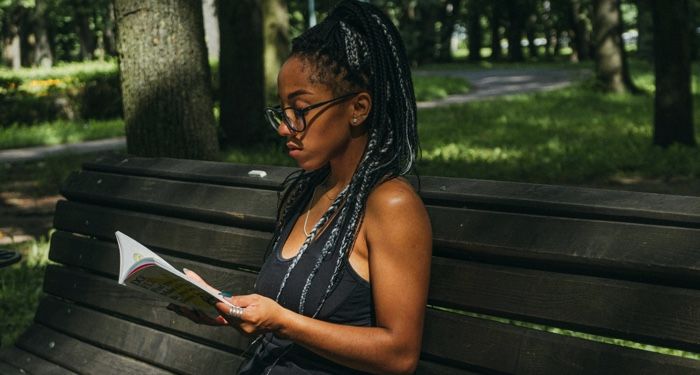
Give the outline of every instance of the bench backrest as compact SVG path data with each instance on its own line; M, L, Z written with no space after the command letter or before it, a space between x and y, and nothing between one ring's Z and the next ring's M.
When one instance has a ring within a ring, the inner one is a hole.
M529 184L432 177L422 177L421 195L429 209L434 233L434 254L420 374L492 373L698 373L700 361L600 342L600 336L700 353L700 198ZM68 199L57 206L49 259L60 264L48 267L45 280L45 293L32 328L18 340L18 347L77 372L123 373L127 372L234 373L249 340L234 330L199 326L162 308L166 304L132 289L116 285L118 253L113 234L117 229L139 240L177 266L195 270L214 285L239 293L250 293L272 229L279 182L293 170L288 168L148 158L108 159L86 165L67 180L61 193ZM266 170L266 178L247 177L250 169ZM594 339L571 336L569 330L595 335Z

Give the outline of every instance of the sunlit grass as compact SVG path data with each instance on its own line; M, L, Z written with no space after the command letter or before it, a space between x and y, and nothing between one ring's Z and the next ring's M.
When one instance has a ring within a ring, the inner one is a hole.
M53 145L79 142L83 141L108 138L124 135L124 124L122 119L114 119L112 120L59 121L30 125L23 125L17 124L6 127L0 127L0 149L5 149L45 145Z
M439 99L455 94L462 94L468 92L470 88L469 82L463 78L455 77L420 75L414 75L413 79L415 95L417 101L423 101Z

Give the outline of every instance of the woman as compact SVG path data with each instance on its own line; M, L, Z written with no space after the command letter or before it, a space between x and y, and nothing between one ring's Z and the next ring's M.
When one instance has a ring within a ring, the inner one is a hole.
M259 335L252 357L240 371L245 374L268 374L410 373L414 371L419 357L431 259L431 233L429 219L421 200L407 181L399 177L411 170L418 152L415 101L409 68L399 33L386 16L369 4L343 0L324 21L294 40L291 55L282 67L278 77L278 93L282 105L266 110L267 117L280 136L285 136L289 154L303 170L287 180L278 213L278 221L269 253L256 282L256 294L232 297L230 301L241 308L231 309L220 303L217 307L223 315L215 323L232 325L245 333Z

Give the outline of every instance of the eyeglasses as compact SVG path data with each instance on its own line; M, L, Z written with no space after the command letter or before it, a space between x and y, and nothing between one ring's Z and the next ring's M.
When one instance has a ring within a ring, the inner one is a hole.
M269 107L265 108L265 114L268 121L273 128L277 131L282 124L286 125L289 130L294 133L303 132L306 128L307 125L305 115L310 111L325 105L337 103L356 95L358 93L350 93L322 102L313 104L301 109L296 109L290 106L282 108L281 106Z

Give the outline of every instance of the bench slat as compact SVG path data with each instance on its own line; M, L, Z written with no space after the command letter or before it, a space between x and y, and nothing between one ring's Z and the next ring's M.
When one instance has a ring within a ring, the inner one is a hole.
M87 373L120 375L125 373L140 374L170 374L172 373L162 369L97 347L71 337L52 329L35 323L18 339L17 345L23 349L43 357L48 360L78 373Z
M36 315L37 321L53 329L67 332L80 339L110 350L118 351L140 360L166 369L170 371L194 374L217 374L234 373L241 361L239 356L173 335L162 332L73 304L69 304L54 298L48 297L42 300Z
M138 211L177 216L222 224L239 225L254 229L271 228L274 222L277 192L273 191L238 187L228 187L217 185L197 184L188 182L160 180L160 179L81 171L72 173L67 179L60 192L70 200L90 203L97 202L101 204L125 207Z
M651 279L700 287L700 259L696 258L697 246L700 241L700 229L661 226L515 214L429 206L436 254L459 258L492 260L499 258L498 262L506 262L557 269L637 279ZM441 254L441 250L447 250L445 254Z
M182 257L210 258L213 262L244 266L257 270L262 264L264 252L271 237L270 233L240 228L147 214L66 201L59 201L54 220L54 225L57 229L115 241L114 231L119 230L149 247L164 249L178 253Z
M20 370L20 369L0 360L0 374L5 375L18 375L27 373L23 370Z
M696 374L700 369L700 361L617 346L520 327L429 309L426 318L423 346L424 353L432 358L443 358L452 368L461 363L460 367L478 369L488 369L492 372L519 374L680 374Z
M488 207L505 211L529 213L543 213L557 216L576 217L592 217L601 219L656 223L681 224L696 228L700 227L700 197L682 196L565 186L428 176L421 177L421 195L428 203L443 202L453 206ZM84 168L90 170L202 182L255 187L274 188L295 168L260 165L249 165L160 158L148 158L109 156L95 162L85 164ZM263 179L247 177L247 172L252 169L263 169L269 175ZM415 186L415 178L410 177Z
M17 347L1 348L0 351L0 360L12 365L16 368L23 370L26 374L55 375L68 375L76 373L21 349Z
M700 322L697 315L700 310L700 291L696 290L658 286L649 284L535 270L531 270L434 257L431 276L429 299L431 305L444 306L496 316L510 318L607 336L644 342L650 344L700 352Z
M237 351L242 352L247 348L249 339L233 330L197 324L166 309L167 303L161 299L131 288L118 285L113 280L98 276L61 267L52 267L47 269L45 278L46 282L46 293L75 302L81 305L104 311L108 311L135 322L144 322L152 327L193 337L199 342L207 343L211 346L226 347L233 352Z

